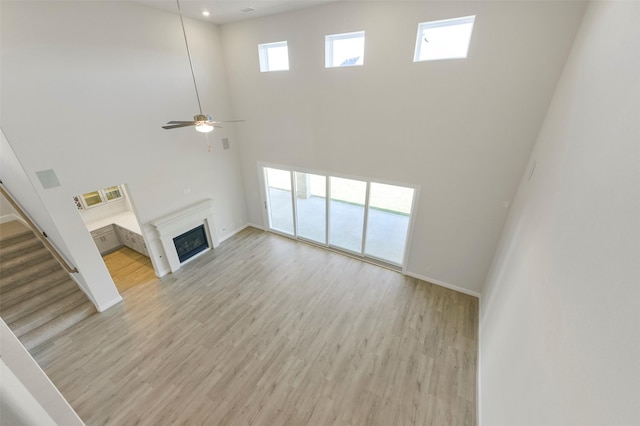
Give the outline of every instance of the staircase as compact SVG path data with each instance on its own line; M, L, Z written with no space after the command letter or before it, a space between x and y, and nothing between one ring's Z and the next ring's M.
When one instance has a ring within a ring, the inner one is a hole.
M94 305L60 265L31 230L17 220L0 225L0 315L26 348L30 350L52 338L96 312Z

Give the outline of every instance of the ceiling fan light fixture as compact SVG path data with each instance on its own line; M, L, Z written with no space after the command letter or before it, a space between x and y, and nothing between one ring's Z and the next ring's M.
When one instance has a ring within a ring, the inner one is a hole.
M212 120L211 116L205 115L203 114L195 76L193 66L191 55L188 42L182 13L180 5L180 0L176 0L177 7L180 19L181 26L190 67L191 74L193 81L199 112L199 114L195 115L193 121L170 121L164 126L161 127L166 130L185 127L195 126L195 130L201 133L208 133L214 130L214 127L222 127L214 125L221 122ZM238 122L243 120L232 120L227 122Z
M201 133L208 133L214 130L214 128L212 125L205 123L200 123L195 125L195 130Z

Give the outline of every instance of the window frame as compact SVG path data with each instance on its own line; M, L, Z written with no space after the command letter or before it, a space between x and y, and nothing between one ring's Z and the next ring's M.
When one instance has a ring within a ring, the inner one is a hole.
M406 274L409 260L414 228L420 202L421 185L376 178L370 178L295 166L258 161L256 165L261 203L264 207L262 229L293 239L309 243L345 254L354 256L362 260L396 270ZM370 203L370 190L371 184L381 184L408 188L413 190L413 197L405 239L403 253L403 261L399 263L379 258L366 252L368 219ZM367 191L364 208L365 214L363 225L363 235L361 252L356 252L330 244L329 240L331 207L331 177L335 177L350 180L362 181L367 183ZM320 242L298 235L298 229L297 205L295 199L297 188L295 172L325 176L325 196L326 211L325 222L325 243ZM291 201L293 212L294 234L281 232L271 227L271 218L268 206L270 202L268 193L266 189L266 168L276 169L289 172L291 183Z
M364 64L365 45L366 41L365 30L352 32L336 34L325 35L325 68L339 68L359 66L363 66ZM333 42L337 40L342 40L349 39L358 38L360 37L363 39L362 64L355 64L345 65L333 64Z
M88 192L74 197L74 201L76 202L76 207L80 210L86 210L114 202L119 201L124 199L123 191L120 185L115 185L109 187ZM118 196L110 199L107 195L107 193L113 193L112 188L117 188L114 190L118 192ZM88 201L87 203L87 198L94 198L97 197L101 200L100 201L90 205ZM81 204L77 204L79 200Z
M260 71L263 72L270 72L289 71L290 67L289 60L288 44L287 39L283 41L264 43L258 44L259 61ZM287 51L287 69L270 69L269 58L268 50L272 48L280 48L285 47Z
M468 58L468 55L474 28L476 15L463 16L465 17L452 18L434 21L420 22L418 26L413 62L419 62L443 60L456 59L463 59ZM420 59L422 40L422 35L425 29L444 27L449 27L459 25L470 24L471 24L471 32L467 44L467 48L464 56L452 56L433 58Z

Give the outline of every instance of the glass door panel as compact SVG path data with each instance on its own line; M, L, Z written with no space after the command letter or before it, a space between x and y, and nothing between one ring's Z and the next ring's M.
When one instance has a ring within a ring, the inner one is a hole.
M119 187L118 186L115 186L104 189L103 192L107 201L111 201L116 200L122 198L122 194Z
M82 197L84 201L86 207L92 207L103 203L103 201L99 191L94 191L92 192L83 194Z
M287 234L294 235L294 222L292 198L291 177L291 172L284 170L265 168L265 182L267 189L269 225L271 229L282 232Z
M405 187L370 182L370 190L367 223L365 255L389 262L400 266L403 261L410 216L414 193L414 189Z
M330 245L358 253L362 253L362 243L366 195L367 183L362 181L334 177L330 177L330 208L329 221L330 225L329 240Z
M326 244L326 177L307 173L294 172L296 185L296 199L297 229L299 237L323 244Z

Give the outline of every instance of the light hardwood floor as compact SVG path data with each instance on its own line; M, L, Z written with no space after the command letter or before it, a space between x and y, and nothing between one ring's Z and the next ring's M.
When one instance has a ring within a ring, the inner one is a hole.
M103 259L118 290L121 293L136 285L146 283L156 279L152 264L149 258L127 247L123 247L103 256Z
M54 341L36 349L34 357L88 425L170 424L237 425L475 425L476 371L478 299L408 277L377 266L268 233L249 228L171 275L126 289L123 302L101 314L93 316Z

